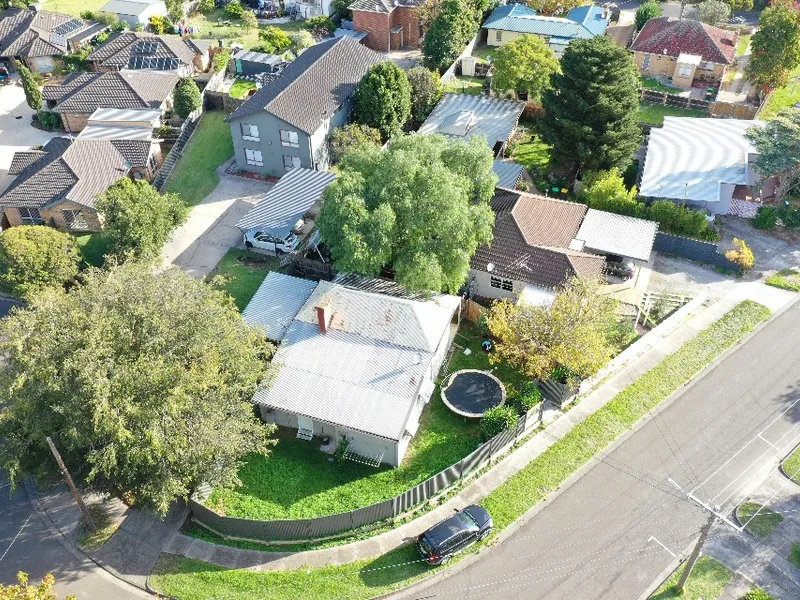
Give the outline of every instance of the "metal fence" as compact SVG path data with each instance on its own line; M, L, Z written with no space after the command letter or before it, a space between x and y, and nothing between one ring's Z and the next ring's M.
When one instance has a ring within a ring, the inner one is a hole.
M464 479L474 474L497 458L504 455L515 443L541 425L543 402L521 417L515 430L506 430L482 444L468 456L412 488L391 499L348 512L308 519L266 521L231 517L220 514L203 504L204 498L198 493L188 500L194 521L227 539L236 539L250 541L310 541L331 537L386 520L398 517Z
M692 260L707 263L717 267L737 271L742 270L737 264L727 259L724 254L719 252L716 244L675 235L659 232L656 236L653 248L657 251L666 254L675 255Z

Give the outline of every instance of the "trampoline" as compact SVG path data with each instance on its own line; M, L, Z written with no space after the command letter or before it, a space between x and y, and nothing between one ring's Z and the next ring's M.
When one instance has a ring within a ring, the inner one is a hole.
M458 371L452 374L441 391L441 397L446 406L456 414L470 418L480 418L490 409L503 404L506 398L506 391L501 381L491 373L472 369Z

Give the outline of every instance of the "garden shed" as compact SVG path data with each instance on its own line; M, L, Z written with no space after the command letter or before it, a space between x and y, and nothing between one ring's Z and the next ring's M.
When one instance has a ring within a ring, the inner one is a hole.
M241 49L233 55L231 63L231 68L237 75L250 76L265 73L278 73L281 69L283 61L278 55L262 53Z

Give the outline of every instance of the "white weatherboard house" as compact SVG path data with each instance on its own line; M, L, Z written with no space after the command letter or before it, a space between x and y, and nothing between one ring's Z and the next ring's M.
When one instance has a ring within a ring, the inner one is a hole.
M451 324L460 307L460 298L447 295L439 295L424 301L368 292L325 281L316 282L271 272L242 314L247 322L264 328L270 338L281 343L272 361L278 371L253 397L265 421L298 430L297 437L311 441L315 437L328 436L334 446L346 438L349 443L347 458L377 466L382 463L399 466L411 440L418 428L420 415L434 388L434 381L443 362L455 329Z
M760 121L728 119L668 117L664 119L664 127L651 129L639 193L643 196L656 199L666 199L695 208L706 209L714 214L727 214L731 212L733 200L738 197L745 197L760 180L755 168L758 152L744 135L750 128L764 125Z

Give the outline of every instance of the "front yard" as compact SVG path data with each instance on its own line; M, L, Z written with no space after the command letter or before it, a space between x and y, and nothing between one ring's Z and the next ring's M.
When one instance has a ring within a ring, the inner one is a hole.
M690 117L709 117L709 113L699 110L691 110L660 104L653 104L642 101L640 105L638 116L641 123L659 127L663 125L664 117L667 116Z
M793 107L800 102L800 66L791 73L789 83L785 86L777 89L770 95L765 103L764 107L758 118L762 120L768 120L773 118L782 110Z

